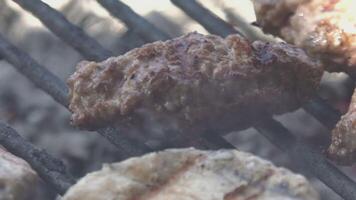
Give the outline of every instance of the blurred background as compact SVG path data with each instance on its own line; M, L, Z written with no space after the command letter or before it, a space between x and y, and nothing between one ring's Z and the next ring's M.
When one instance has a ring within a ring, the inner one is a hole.
M5 61L0 61L0 120L7 122L26 138L36 145L47 150L53 155L65 161L71 173L80 178L88 172L101 168L102 163L118 161L120 158L114 147L97 133L78 130L70 125L69 112L41 90L39 90L30 82ZM65 81L75 69L75 64L84 59L81 55L50 32L40 21L11 1L7 0L0 0L0 33L15 45L29 54L40 63ZM111 17L95 0L44 0L47 4L63 13L69 21L81 27L88 34L99 41L103 46L111 50L117 55L123 54L132 48L141 46L147 42L131 29L127 29L125 25L115 18ZM124 0L132 9L158 27L174 37L193 31L208 34L204 28L176 7L168 0L145 1L141 0ZM285 166L294 171L305 174L302 170L296 168L288 157L270 143L252 128L247 130L226 135L226 139L232 143L240 150L251 152L259 156L270 160L279 166ZM248 23L255 22L255 17L252 4L249 0L203 0L202 4L224 20L236 25L242 20ZM341 73L325 74L320 94L339 109L344 112L347 108L353 85L346 75ZM319 122L302 110L275 117L282 122L295 134L301 135L311 142L317 142L320 135L329 132ZM310 178L320 192L322 199L338 200L338 197L321 183L310 176ZM38 190L38 199L55 199L56 195L43 184ZM355 177L353 168L349 167L342 169L351 176Z

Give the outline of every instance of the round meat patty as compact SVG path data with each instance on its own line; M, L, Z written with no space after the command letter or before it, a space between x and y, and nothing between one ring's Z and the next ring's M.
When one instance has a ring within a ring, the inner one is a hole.
M132 158L122 162L105 165L102 170L91 173L87 175L83 178L66 193L63 200L315 200L319 199L318 195L307 180L303 176L295 174L286 169L276 167L271 163L250 154L233 150L203 151L190 148L188 149L175 149L167 150L155 153L150 153L142 157Z

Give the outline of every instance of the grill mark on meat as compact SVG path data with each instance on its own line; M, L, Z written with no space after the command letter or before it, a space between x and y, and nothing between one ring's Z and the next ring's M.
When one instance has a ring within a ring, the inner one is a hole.
M163 200L171 199L198 200L246 200L269 199L290 199L319 200L318 195L304 177L294 174L288 170L276 167L271 163L250 154L241 152L235 150L201 151L190 148L188 149L173 149L155 153L113 164L97 172L91 173L82 179L73 187L67 193L63 199L67 200L82 199L104 200L109 199L136 200L154 200L158 199Z
M243 185L239 186L230 192L226 194L225 195L223 200L237 200L240 198L238 197L243 197L243 200L251 200L258 199L265 189L263 185L267 182L268 179L274 175L274 171L270 169L267 170L269 171L258 179L251 183L247 185ZM261 188L262 186L262 190Z
M245 192L246 189L247 191L247 187L246 185L243 185L239 186L232 191L226 194L225 195L223 200L234 200L239 197L241 193Z
M142 200L151 199L153 198L163 190L167 187L174 184L179 178L182 175L191 168L195 166L197 162L200 162L207 158L206 157L205 155L196 155L196 156L189 159L190 160L185 161L184 165L183 165L173 173L170 175L168 179L167 179L163 182L156 185L152 188L144 193L137 196L132 197L130 200Z

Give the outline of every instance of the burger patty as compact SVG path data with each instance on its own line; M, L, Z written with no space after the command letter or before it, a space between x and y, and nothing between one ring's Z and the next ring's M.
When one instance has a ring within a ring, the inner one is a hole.
M234 150L203 151L191 148L187 149L172 149L154 153L150 153L141 157L133 158L117 163L105 165L103 169L89 174L84 177L65 194L63 200L172 200L319 200L318 195L307 180L303 176L295 174L286 169L276 167L271 163L248 153L241 152Z

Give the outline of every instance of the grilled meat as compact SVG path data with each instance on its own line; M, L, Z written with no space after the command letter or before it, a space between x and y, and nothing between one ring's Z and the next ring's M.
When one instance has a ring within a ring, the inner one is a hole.
M356 17L355 13L356 7L356 0L253 0L258 22L265 31L278 35L287 41L305 49L310 53L320 58L324 63L327 70L332 71L345 71L356 76Z
M320 58L329 71L344 71L356 77L356 17L355 13L356 7L356 0L293 0L289 1L265 0L254 0L254 3L258 21L265 31L279 35L287 41L302 47L312 54ZM341 164L352 164L356 159L356 129L355 131L356 117L355 111L356 105L356 94L354 94L348 111L337 124L335 128L332 132L332 142L328 151L329 157Z
M142 200L221 200L315 200L319 199L317 194L310 184L303 176L295 174L284 168L277 168L271 163L250 154L233 150L207 151L203 151L192 149L172 149L156 153L151 153L141 157L129 159L123 162L105 165L102 170L91 173L84 177L66 193L63 200L127 200L131 199Z
M349 165L353 164L356 160L356 91L355 89L348 112L344 115L341 118L332 132L332 142L328 150L328 154L330 158L334 160L340 164Z
M21 159L16 157L0 147L0 200L30 200L34 198L34 192L36 189L38 178L35 172L31 168L25 161Z
M250 43L245 39L237 35L231 35L224 39L218 36L192 33L164 42L155 42L133 50L121 56L111 58L99 63L85 61L78 64L77 70L70 78L68 82L70 90L70 109L73 113L72 118L73 124L84 128L91 129L114 124L120 127L125 127L129 130L138 129L145 133L154 132L160 127L164 130L178 130L185 133L200 132L207 130L214 130L221 133L232 130L246 128L261 118L262 113L273 114L278 114L294 110L314 94L318 86L322 73L322 69L320 64L312 60L301 50L285 43L278 43L272 44L260 42Z

